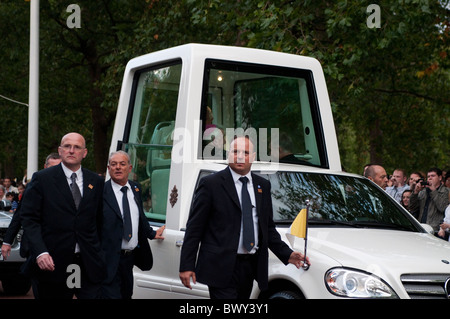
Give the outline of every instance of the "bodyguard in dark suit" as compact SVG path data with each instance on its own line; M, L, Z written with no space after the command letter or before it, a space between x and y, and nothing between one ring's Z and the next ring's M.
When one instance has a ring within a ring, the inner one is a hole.
M19 206L13 216L9 226L5 234L1 250L4 259L6 260L10 253L11 249L11 245L22 227L20 219L20 210L21 202L19 202ZM58 165L61 161L60 157L58 153L52 153L48 155L44 164L44 169L55 165ZM28 242L24 236L21 241L20 252L20 257L27 258L29 254Z
M58 150L62 160L60 164L35 173L27 188L22 201L21 212L21 221L29 241L31 257L36 259L35 270L33 274L38 284L39 298L64 298L71 299L75 293L78 299L99 297L100 285L104 275L104 265L99 238L98 227L102 212L102 199L104 180L97 174L81 167L81 162L87 154L84 137L77 133L69 133L63 137ZM67 268L71 265L78 265L78 269ZM74 275L73 281L68 280L70 275Z
M140 188L137 183L128 180L128 176L131 172L132 167L129 155L125 152L119 151L111 154L108 163L108 170L111 177L105 184L103 200L102 247L106 260L106 277L102 286L102 297L116 299L131 299L133 291L133 274L132 270L134 265L138 266L141 270L151 270L153 263L152 255L148 239L165 239L161 236L166 226L160 227L156 232L151 228L144 214Z
M20 201L17 209L13 216L13 217L5 235L1 250L4 259L6 260L10 253L11 249L11 245L22 227L21 222L20 216L21 206L22 201ZM28 238L24 232L20 245L20 256L27 259L25 263L21 266L21 271L24 275L29 276L30 269L35 262L34 258L29 258L29 249ZM44 169L60 164L61 159L58 153L52 153L48 155L44 164ZM32 282L33 293L35 297L38 296L37 286L33 280Z
M257 281L261 290L268 289L268 248L285 264L292 263L299 268L302 264L303 256L300 252L294 252L282 241L273 221L273 217L270 182L250 172L251 166L256 155L253 150L253 145L248 137L236 137L231 144L228 158L229 166L224 170L203 178L200 182L194 197L193 204L187 224L186 232L181 253L180 268L180 279L186 287L191 288L191 279L208 285L211 298L238 299L249 299L254 280Z

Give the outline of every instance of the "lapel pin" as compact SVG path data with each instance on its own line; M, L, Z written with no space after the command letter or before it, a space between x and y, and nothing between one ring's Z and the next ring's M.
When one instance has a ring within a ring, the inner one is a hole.
M258 187L257 191L259 192L257 193L262 193L262 190L260 185L256 186Z
M88 187L92 190L94 187L92 184L89 184Z

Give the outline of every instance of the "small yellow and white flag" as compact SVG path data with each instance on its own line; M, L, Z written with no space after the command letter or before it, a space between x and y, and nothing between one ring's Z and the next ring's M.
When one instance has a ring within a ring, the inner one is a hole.
M306 238L307 222L307 210L308 209L304 208L299 213L292 224L291 227L290 233L295 236L301 238Z
M295 251L296 243L295 238L304 238L304 250L303 254L304 256L304 260L302 268L305 270L309 270L309 265L306 258L307 250L307 232L308 224L307 226L309 204L308 202L307 208L302 209L298 214L291 225L290 232L285 235L291 244L292 247Z

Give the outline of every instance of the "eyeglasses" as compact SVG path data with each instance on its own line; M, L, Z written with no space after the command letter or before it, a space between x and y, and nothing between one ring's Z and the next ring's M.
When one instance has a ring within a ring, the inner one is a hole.
M60 148L61 148L65 151L71 151L72 149L72 147L75 152L79 152L83 150L85 148L78 145L63 144L65 145L61 145Z

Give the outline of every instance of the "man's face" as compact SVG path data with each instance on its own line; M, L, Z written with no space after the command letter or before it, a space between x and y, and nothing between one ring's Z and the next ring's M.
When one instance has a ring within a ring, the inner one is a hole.
M384 168L380 166L376 166L375 169L375 177L373 178L374 182L378 185L383 189L386 189L388 181L387 174Z
M114 154L110 159L108 166L108 170L111 177L113 181L123 186L127 183L129 174L132 169L132 165L128 163L128 158L123 154Z
M80 164L87 154L87 150L85 146L85 140L80 134L76 133L69 133L62 139L61 144L58 149L59 154L63 163L70 169L75 169L79 168Z
M393 173L393 180L394 186L399 187L404 185L406 180L406 178L403 173L403 172L399 170L395 170Z
M255 160L256 154L254 151L253 145L248 138L242 137L238 137L232 141L228 155L228 163L231 169L237 173L241 175L246 175L250 171L252 163Z
M435 188L439 187L441 183L442 177L437 174L436 172L432 171L431 171L427 173L427 180L430 186L434 186L434 188Z
M46 162L45 168L47 168L58 165L61 161L61 159L57 159L52 158L48 159L47 164Z
M11 185L11 180L8 178L4 178L3 183L3 184L5 188L9 188Z
M412 173L410 176L409 180L409 184L417 183L417 181L421 178L418 174Z

